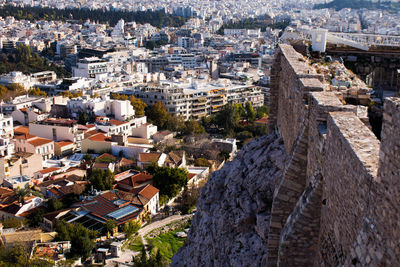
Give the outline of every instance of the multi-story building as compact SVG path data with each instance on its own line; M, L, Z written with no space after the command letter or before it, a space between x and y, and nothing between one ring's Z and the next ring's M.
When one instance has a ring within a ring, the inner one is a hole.
M107 97L99 98L91 98L87 96L82 96L84 97L75 98L68 100L67 107L72 117L77 118L80 113L86 113L91 114L95 116L109 116L113 117L117 120L125 121L131 119L135 114L133 107L129 100L111 100Z
M39 121L43 120L48 117L49 113L43 113L36 109L30 108L24 108L13 111L11 115L13 120L18 122L23 125L27 125L31 122Z
M51 102L52 102L50 98L46 98L34 96L22 95L23 96L18 96L11 100L6 102L2 101L0 103L0 112L4 114L10 114L14 111L18 109L33 107L33 106L38 108L39 109L44 112L49 112L51 108Z
M255 107L263 105L264 97L260 88L252 85L231 85L227 86L205 83L207 84L199 84L193 83L189 85L180 83L163 82L158 85L149 85L141 86L128 90L123 91L124 94L132 95L143 100L148 106L160 101L166 106L168 112L174 114L179 115L186 119L198 119L204 116L210 115L220 110L225 104L244 104L250 101Z
M13 120L11 116L4 116L1 112L0 115L0 137L6 138L10 138L13 137Z
M7 157L11 156L14 152L15 145L13 144L15 143L10 142L10 139L6 138L0 138L0 157Z
M36 135L40 137L50 139L54 141L70 141L75 143L78 149L80 146L81 142L84 137L84 132L78 129L78 125L76 120L64 119L59 119L49 118L39 122L29 123L29 134Z
M25 152L37 154L41 155L43 160L51 159L54 155L54 141L50 139L42 138L28 134L26 135L21 135L16 138L15 144L15 148L17 152Z
M77 64L77 66L72 68L73 75L74 77L95 78L99 78L106 77L108 72L108 63L106 60L95 57L91 57L89 58L85 58L80 60Z
M29 76L25 75L21 72L15 71L16 72L11 72L8 74L4 74L0 76L0 84L7 85L19 84L21 86L26 90L27 90L34 85L34 79L33 79Z
M131 123L131 121L122 121L106 118L108 117L98 117L96 120L96 127L97 129L110 135L114 134L127 136L132 134Z

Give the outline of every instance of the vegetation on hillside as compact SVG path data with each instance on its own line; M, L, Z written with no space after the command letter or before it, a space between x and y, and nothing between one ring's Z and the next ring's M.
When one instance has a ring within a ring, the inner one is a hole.
M185 23L186 19L182 17L170 15L166 14L163 10L151 11L152 10L131 12L132 11L94 9L83 8L61 9L57 9L46 7L32 7L28 6L22 7L15 7L10 5L6 5L0 8L0 17L12 16L19 20L24 19L32 21L41 20L51 20L64 21L72 19L82 23L89 19L92 21L97 21L100 23L107 23L112 26L116 25L119 20L123 19L128 22L134 21L143 24L148 23L158 28L167 27L180 27Z
M55 230L57 233L56 240L61 241L71 241L71 250L68 257L81 257L85 259L90 256L92 250L95 246L94 239L98 236L98 232L89 230L81 224L77 223L68 223L64 221L61 221L56 224Z
M54 266L54 262L42 259L30 259L30 254L28 248L21 245L16 245L16 246L4 248L6 247L0 247L0 266L28 266L45 267L49 267Z
M93 171L92 169L88 175L87 179L94 188L100 191L111 190L115 175L108 168L105 172L103 169L94 169Z
M4 73L8 73L14 71L19 71L25 74L29 74L37 72L46 71L54 71L58 77L66 77L71 74L64 68L55 64L50 62L47 58L43 58L37 53L32 53L29 46L19 44L13 52L9 53L0 53L0 74Z
M333 9L340 10L346 8L359 9L364 8L373 10L380 9L385 9L395 11L400 9L400 3L388 1L383 0L381 1L374 2L370 0L334 0L330 2L323 4L318 4L314 5L314 9L335 8Z
M188 178L188 173L185 169L179 168L164 167L160 167L154 164L146 170L153 175L153 185L160 190L160 199L162 196L166 196L169 198L176 196L183 187L187 184Z
M267 134L267 125L258 125L254 123L255 119L258 119L268 115L269 109L267 106L260 106L255 111L250 102L247 102L244 106L240 104L224 106L219 112L211 116L203 117L201 122L205 129L209 130L213 129L213 131L217 130L218 133L226 137L234 137L240 141L245 142L251 138Z

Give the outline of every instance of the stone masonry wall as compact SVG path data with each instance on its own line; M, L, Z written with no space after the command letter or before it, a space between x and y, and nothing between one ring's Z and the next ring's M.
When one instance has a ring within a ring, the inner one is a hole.
M277 130L283 138L285 148L289 158L281 182L275 190L271 213L267 255L267 266L392 266L399 265L400 251L400 140L400 100L395 98L386 100L384 111L384 120L381 143L369 129L364 117L360 112L361 107L343 104L332 91L328 91L320 78L304 58L288 45L280 45L276 52L271 81L271 111L270 130Z
M385 100L381 143L370 130L366 115L366 107L343 104L338 98L338 92L331 91L320 75L314 71L305 58L288 45L280 45L276 50L271 80L270 134L246 145L233 161L227 164L219 171L214 173L200 195L196 213L185 244L173 258L172 266L360 266L400 266L400 98L390 98Z
M329 114L327 135L323 152L324 158L322 169L322 174L324 178L323 195L324 205L321 212L321 217L319 265L323 266L342 265L345 257L349 254L350 245L356 237L361 225L362 217L366 214L368 205L370 204L370 190L372 181L376 175L379 152L379 142L373 134L353 113L345 112L334 112Z

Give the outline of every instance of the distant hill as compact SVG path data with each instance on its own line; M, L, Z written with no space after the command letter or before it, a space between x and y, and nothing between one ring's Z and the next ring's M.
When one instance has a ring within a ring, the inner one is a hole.
M391 11L395 11L400 10L400 3L396 2L387 1L383 0L378 2L373 2L369 0L332 0L334 1L324 4L318 4L314 5L314 9L335 8L333 9L340 10L346 8L359 9L363 8L370 9L382 9Z

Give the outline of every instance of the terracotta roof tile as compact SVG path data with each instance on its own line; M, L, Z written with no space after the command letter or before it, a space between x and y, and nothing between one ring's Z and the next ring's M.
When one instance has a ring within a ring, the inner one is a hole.
M118 125L116 126L120 125L125 124L130 122L121 121L112 119L108 121L110 122L109 123L114 125Z
M161 155L161 153L140 153L139 156L139 160L137 161L144 162L157 162L159 159Z
M29 134L29 127L27 126L18 126L20 127L16 127L14 130L14 135L22 135Z
M101 133L98 133L93 135L87 138L90 140L100 142L110 142L111 140L111 138Z
M255 123L260 124L268 124L268 117L262 117L264 118L260 118L260 119L255 121Z
M50 167L39 171L40 173L45 174L50 173L61 169L57 167Z
M143 188L143 189L139 191L139 194L143 196L149 200L151 200L159 191L159 189L158 189L153 186L149 184Z
M60 141L56 143L58 144L57 145L61 147L68 146L68 145L72 145L74 143L70 141Z
M53 140L38 137L38 138L33 139L28 141L28 143L29 143L35 147L43 145L49 143L53 142Z
M133 175L118 182L116 183L126 185L133 187L136 187L142 184L150 182L152 180L153 176L146 173L140 173Z
M99 159L105 158L109 158L113 160L114 161L118 159L114 156L108 153L103 153L103 154L96 158L96 160Z

